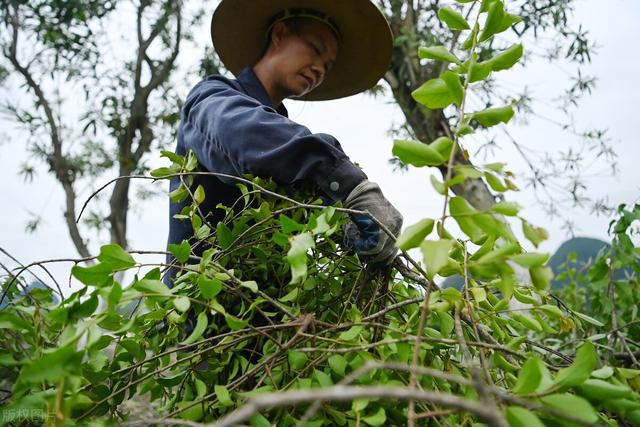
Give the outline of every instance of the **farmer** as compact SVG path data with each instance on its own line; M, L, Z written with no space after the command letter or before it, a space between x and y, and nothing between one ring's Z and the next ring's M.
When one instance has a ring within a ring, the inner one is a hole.
M292 187L305 182L315 185L317 194L329 202L342 201L346 208L368 211L397 236L403 220L400 214L385 198L378 185L368 180L366 175L350 161L335 138L328 134L312 133L305 127L288 119L283 99L326 100L348 96L370 88L381 78L389 66L392 44L390 29L383 15L369 0L222 0L212 18L212 39L220 59L238 79L229 79L219 75L208 76L191 90L182 109L176 154L184 155L191 149L196 154L201 170L240 177L246 174L272 178L279 184ZM347 242L370 263L389 264L396 254L394 242L367 216L354 215L346 228ZM200 184L204 187L206 196L201 208L210 223L215 224L223 218L224 211L215 207L220 203L231 207L240 195L235 179L210 176L195 176L193 189ZM174 219L191 200L180 203L171 203L169 243L179 243L193 235L190 221ZM178 188L179 180L171 181L171 190ZM197 254L206 248L195 248Z

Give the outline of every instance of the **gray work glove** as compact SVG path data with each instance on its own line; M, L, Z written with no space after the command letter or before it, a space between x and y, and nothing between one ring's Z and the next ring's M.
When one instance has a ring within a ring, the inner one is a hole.
M367 262L374 264L389 265L394 259L397 253L394 240L369 217L365 215L352 215L351 220L345 227L345 243L348 248L355 249L357 253L365 258ZM365 180L354 188L344 201L344 205L348 209L367 211L378 220L397 237L401 229L403 219L401 214L384 196L379 186L375 183Z

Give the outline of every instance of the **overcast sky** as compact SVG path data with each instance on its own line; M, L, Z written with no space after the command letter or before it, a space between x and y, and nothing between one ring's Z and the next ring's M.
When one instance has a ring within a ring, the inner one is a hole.
M637 202L640 196L640 146L637 139L639 118L637 77L640 73L640 58L638 44L640 37L640 3L636 0L578 0L574 23L580 21L600 48L592 63L584 68L585 74L598 76L597 87L589 98L584 99L572 113L578 128L606 128L619 156L619 174L612 177L606 164L596 163L590 171L589 191L594 199L607 196L612 205ZM388 132L392 126L402 122L402 114L389 98L360 95L340 100L314 103L291 101L287 103L292 119L308 126L312 131L329 133L338 138L349 156L363 167L371 180L378 182L387 196L403 214L406 226L426 217L436 218L441 214L443 200L431 188L429 177L435 171L427 169L413 169L404 173L394 173L388 163L393 141ZM78 257L63 221L63 194L58 183L46 174L44 165L32 184L25 184L17 174L19 166L26 154L23 143L12 130L13 125L0 120L0 135L4 135L0 148L0 193L3 201L0 246L24 263L53 258ZM516 91L526 85L535 99L534 108L539 115L553 119L561 119L556 109L550 109L550 101L568 87L570 77L576 74L576 66L533 59L524 69L496 74L499 83ZM139 250L157 250L165 247L167 232L167 201L160 199L145 204L130 216L130 247ZM532 117L527 124L513 123L506 128L524 146L539 152L566 149L577 140L547 120ZM509 194L507 199L517 201L526 208L521 213L533 223L547 228L552 237L542 245L542 250L552 252L568 237L559 220L545 215L523 180L518 180L522 192ZM607 239L606 230L610 218L597 217L584 209L568 209L564 212L575 219L578 235ZM503 134L497 131L499 148L487 161L504 161L518 175L526 171L526 166ZM36 234L27 234L24 230L30 213L44 213L45 220ZM51 267L57 278L65 283L68 264ZM465 143L470 152L475 152L480 140L470 140ZM0 261L9 266L16 265L0 253ZM526 45L525 49L542 50L544 41L535 46Z

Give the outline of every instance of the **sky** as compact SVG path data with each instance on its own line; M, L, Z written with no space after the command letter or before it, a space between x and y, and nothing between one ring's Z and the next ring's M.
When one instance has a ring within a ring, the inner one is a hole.
M591 96L582 100L572 113L577 128L608 128L609 137L619 156L618 174L613 176L605 162L596 159L588 183L589 194L595 199L607 196L611 205L640 202L640 145L637 139L639 114L637 77L640 73L640 56L637 44L640 39L640 3L636 0L577 0L574 22L580 22L599 47L591 63L583 68L584 74L597 76L597 85ZM430 187L429 176L438 172L427 168L412 168L407 172L394 172L388 163L393 142L388 130L403 121L402 113L389 98L358 95L334 101L312 102L286 101L290 117L314 131L332 134L338 139L351 159L361 165L371 180L379 183L387 198L403 213L405 227L425 218L435 218L441 216L443 199ZM4 202L0 214L2 229L0 247L23 263L62 258L78 258L62 218L64 200L61 188L46 172L43 165L33 184L25 183L17 172L26 154L23 138L8 121L2 120L0 124L0 195ZM561 119L556 110L550 108L551 99L564 92L576 70L576 66L533 59L527 62L526 67L496 75L497 80L506 87L517 89L527 86L535 99L534 109L541 116L555 120ZM144 204L130 215L130 248L138 250L162 250L165 246L168 226L167 201L160 198ZM577 139L546 119L532 117L526 124L517 120L506 127L509 133L528 150L535 152L566 150ZM544 227L550 232L550 239L542 244L540 250L552 253L569 236L558 218L548 217L522 179L517 181L522 191L508 194L507 199L521 204L524 208L521 214L533 224ZM610 218L594 215L589 210L567 207L562 212L575 220L576 235L608 239L606 231ZM498 149L486 161L503 161L521 178L528 167L504 135L498 132ZM27 234L24 229L30 213L43 214L44 222L35 234ZM63 284L67 284L69 264L50 265L53 275ZM462 141L470 152L475 152L481 140ZM10 267L17 265L1 253L0 262ZM540 50L541 46L525 45L525 49ZM2 89L0 98L13 93ZM162 160L152 159L152 163L160 165ZM138 257L142 262L155 259ZM481 163L486 159L475 158Z

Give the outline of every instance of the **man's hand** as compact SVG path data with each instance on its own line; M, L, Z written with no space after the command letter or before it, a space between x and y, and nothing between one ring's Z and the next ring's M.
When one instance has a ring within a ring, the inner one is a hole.
M391 264L397 253L394 240L374 221L366 215L351 215L351 221L345 227L345 238L347 246L356 250L358 254L365 257L369 263L387 265ZM365 180L352 190L345 200L345 207L349 209L367 211L396 236L400 232L402 225L402 216L397 210L384 196L379 186L372 182Z

